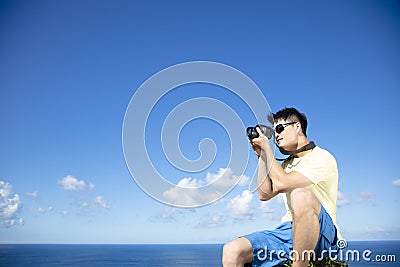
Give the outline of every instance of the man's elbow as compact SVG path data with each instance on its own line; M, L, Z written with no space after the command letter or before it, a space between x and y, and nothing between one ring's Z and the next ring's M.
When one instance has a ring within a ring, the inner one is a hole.
M273 191L277 193L284 193L288 191L289 191L289 189L286 184L279 182L275 182L273 185Z
M271 199L273 195L274 194L268 194L259 190L258 192L258 196L260 201L267 201Z
M266 196L267 195L261 194L259 193L258 196L260 201L266 201L270 199Z

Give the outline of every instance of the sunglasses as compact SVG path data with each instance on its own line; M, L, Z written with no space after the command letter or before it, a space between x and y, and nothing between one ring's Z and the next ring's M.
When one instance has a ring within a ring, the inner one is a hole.
M296 123L298 122L291 122L287 123L279 124L275 127L275 132L279 134L283 132L286 126L291 125Z

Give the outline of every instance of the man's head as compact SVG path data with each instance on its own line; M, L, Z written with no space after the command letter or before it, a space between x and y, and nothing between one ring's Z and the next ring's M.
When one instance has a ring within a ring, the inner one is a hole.
M302 141L306 141L307 133L306 135L307 125L307 119L305 115L300 113L297 109L293 108L285 108L272 115L274 119L275 138L279 146L288 149L292 149L296 146L297 147Z

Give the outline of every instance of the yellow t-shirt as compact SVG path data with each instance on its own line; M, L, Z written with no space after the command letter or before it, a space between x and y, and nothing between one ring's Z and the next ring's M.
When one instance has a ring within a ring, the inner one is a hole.
M292 158L283 162L282 166L286 172L297 171L309 179L313 184L304 187L314 193L317 198L330 216L336 227L338 234L338 236L341 240L341 236L336 221L336 205L338 190L338 172L336 160L329 152L317 146L311 152L300 158ZM290 194L290 192L286 192L283 196L287 212L282 218L282 222L292 221Z

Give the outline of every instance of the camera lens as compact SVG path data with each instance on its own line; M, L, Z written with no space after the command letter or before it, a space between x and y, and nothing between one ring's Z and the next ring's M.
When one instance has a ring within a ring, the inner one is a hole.
M247 136L250 137L251 135L252 129L251 128L253 127L248 127L246 131L247 131Z
M249 139L253 139L259 137L258 132L257 132L255 127L248 127L247 130L247 135Z

